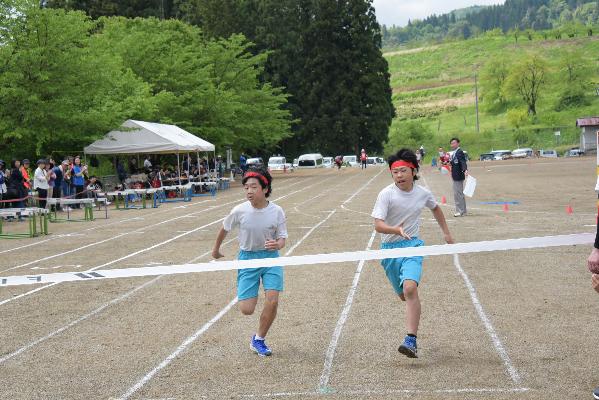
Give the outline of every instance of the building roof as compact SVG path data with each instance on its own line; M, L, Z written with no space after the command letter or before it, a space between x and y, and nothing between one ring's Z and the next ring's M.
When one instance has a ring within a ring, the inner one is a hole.
M599 117L590 117L586 118L583 118L577 119L576 124L577 127L594 126L599 126Z

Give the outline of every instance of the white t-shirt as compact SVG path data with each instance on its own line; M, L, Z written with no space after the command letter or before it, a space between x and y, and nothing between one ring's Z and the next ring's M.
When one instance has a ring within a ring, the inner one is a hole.
M35 171L34 176L34 189L43 189L47 190L49 189L49 185L48 181L46 177L47 175L45 171L38 167Z
M265 208L259 209L254 208L248 200L232 209L231 213L227 216L223 222L224 229L228 232L239 225L239 241L241 250L252 251L265 250L265 239L274 240L288 237L285 214L282 208L270 201Z
M393 183L383 189L378 196L372 214L372 218L384 220L387 225L394 226L398 226L403 225L404 232L411 237L415 237L419 236L419 220L423 206L433 210L437 205L436 200L431 192L427 189L415 184L411 192L407 192L402 190ZM386 243L404 240L401 236L389 234L381 234L382 242Z

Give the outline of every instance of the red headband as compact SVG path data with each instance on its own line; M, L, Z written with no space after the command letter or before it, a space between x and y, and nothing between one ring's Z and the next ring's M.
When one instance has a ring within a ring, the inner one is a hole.
M253 177L260 179L267 187L269 185L268 180L266 177L259 173L255 172L248 172L244 175L244 179L245 179Z
M410 162L402 160L398 160L398 161L393 162L390 167L391 170L396 168L403 167L408 167L414 169L416 169L416 167Z

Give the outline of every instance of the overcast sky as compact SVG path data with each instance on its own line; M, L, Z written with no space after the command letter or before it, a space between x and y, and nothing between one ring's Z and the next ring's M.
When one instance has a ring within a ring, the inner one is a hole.
M373 3L379 23L389 26L394 25L403 26L407 24L408 20L421 19L433 14L441 14L449 12L453 10L474 5L480 5L503 4L504 0L407 0L373 0Z

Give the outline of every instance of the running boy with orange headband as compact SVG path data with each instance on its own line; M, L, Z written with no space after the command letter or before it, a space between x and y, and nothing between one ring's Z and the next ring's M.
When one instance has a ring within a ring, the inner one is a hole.
M225 219L222 227L218 234L212 253L213 258L217 259L223 257L220 251L222 243L226 236L234 227L239 226L239 238L240 250L238 259L243 260L267 258L275 258L279 256L278 250L282 249L285 245L287 234L285 214L281 207L267 200L271 193L272 176L264 169L250 169L244 175L242 181L246 195L248 201L236 206ZM265 342L265 337L276 316L278 304L279 292L283 290L283 267L271 267L269 268L252 268L238 270L237 285L237 295L241 312L245 315L250 315L254 313L259 293L260 281L265 291L265 304L259 320L259 326L256 334L251 337L250 348L260 356L270 356L272 352Z
M453 243L453 239L450 233L443 213L432 193L428 190L419 185L414 185L417 178L418 166L416 154L408 149L401 149L396 154L389 157L388 162L392 177L394 182L382 190L379 194L372 213L374 220L375 230L381 234L382 241L381 248L385 249L423 246L424 242L419 237L419 222L423 206L429 208L441 228L447 243ZM406 323L407 335L399 348L399 352L411 358L417 358L417 345L416 341L421 311L421 307L418 292L418 286L422 272L422 263L423 257L405 257L401 258L384 259L381 263L391 284L401 300L406 302Z

